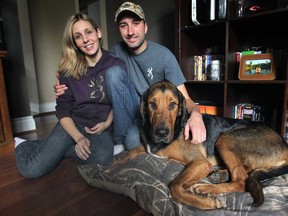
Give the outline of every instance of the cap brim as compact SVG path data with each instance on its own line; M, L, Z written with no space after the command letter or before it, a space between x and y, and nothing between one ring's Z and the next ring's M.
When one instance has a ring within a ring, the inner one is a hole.
M120 15L124 13L125 12L130 12L134 14L138 17L143 20L145 20L145 18L144 17L139 15L140 14L135 13L135 11L128 9L124 9L126 10L123 10L116 15L114 21L115 22L117 22Z

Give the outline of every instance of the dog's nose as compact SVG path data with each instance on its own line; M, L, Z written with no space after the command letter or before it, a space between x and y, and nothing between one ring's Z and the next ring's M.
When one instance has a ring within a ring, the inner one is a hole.
M168 128L164 128L160 127L162 128L158 128L155 130L155 134L159 137L163 138L168 136L169 132L169 129Z

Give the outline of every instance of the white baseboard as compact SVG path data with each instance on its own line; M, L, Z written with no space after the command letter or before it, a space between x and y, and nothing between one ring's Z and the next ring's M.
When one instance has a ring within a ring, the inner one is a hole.
M53 103L46 103L40 104L34 103L30 103L30 109L32 113L45 113L54 112L55 110L56 102L51 102Z
M36 124L34 119L33 116L24 116L26 117L22 117L14 119L11 120L12 128L13 133L19 133L24 132L31 131L36 129ZM37 114L41 113L45 113L54 112L55 110L56 103L54 101L53 103L49 103L41 104L39 105L34 103L30 103L31 112Z
M54 112L55 110L56 102L51 102L53 103L44 103L40 104L39 109L40 113L45 113Z
M40 113L39 104L37 103L31 103L30 101L30 111L33 113Z
M12 122L12 129L13 133L19 133L29 131L35 130L36 128L36 124L34 119L33 116L25 116L27 117L15 118L17 119L12 119L11 124Z

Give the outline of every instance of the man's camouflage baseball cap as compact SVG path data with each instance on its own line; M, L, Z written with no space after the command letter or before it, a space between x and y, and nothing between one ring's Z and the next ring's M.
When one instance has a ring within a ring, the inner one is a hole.
M134 13L139 17L145 21L145 15L143 10L140 5L137 5L133 3L129 2L126 2L122 4L118 9L115 14L115 18L114 20L116 23L119 15L119 14L123 12L124 11L130 11Z

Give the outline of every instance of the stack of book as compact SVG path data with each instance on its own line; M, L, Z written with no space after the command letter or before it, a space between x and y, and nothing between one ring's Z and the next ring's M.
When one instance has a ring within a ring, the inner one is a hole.
M260 121L264 122L264 110L262 107L253 105L254 104L242 103L241 103L234 106L234 116L232 116L236 119L244 119L254 121Z
M193 67L194 75L193 73L194 80L199 81L210 80L214 80L216 81L221 80L221 76L223 72L224 58L224 56L222 55L204 54L206 55L198 55L194 56L194 69ZM213 62L216 62L217 60L218 64L217 69L216 68L213 67ZM215 74L215 69L217 70L217 72L218 76L216 75Z

